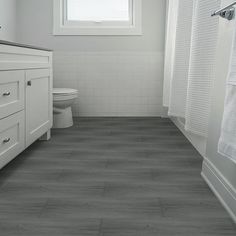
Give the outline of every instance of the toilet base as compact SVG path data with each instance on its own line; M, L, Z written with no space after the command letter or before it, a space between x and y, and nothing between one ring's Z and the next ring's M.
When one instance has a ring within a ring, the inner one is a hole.
M55 129L68 128L72 126L73 126L73 120L71 107L67 107L69 108L62 109L54 108L53 111L53 128Z

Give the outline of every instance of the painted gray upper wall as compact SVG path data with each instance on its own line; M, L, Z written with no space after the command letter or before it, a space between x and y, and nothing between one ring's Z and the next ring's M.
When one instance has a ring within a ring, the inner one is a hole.
M143 0L143 36L52 36L53 26L53 0L21 0L17 2L17 41L21 43L32 44L52 49L58 51L69 51L73 50L82 51L153 51L164 52L165 19L166 7L166 0Z
M0 27L1 25L0 34L0 40L15 41L16 25L16 0L0 0Z

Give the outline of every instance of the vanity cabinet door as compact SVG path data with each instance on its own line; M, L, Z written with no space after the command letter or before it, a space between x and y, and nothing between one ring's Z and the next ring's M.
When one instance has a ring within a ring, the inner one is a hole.
M26 71L26 108L25 106L26 112L26 145L27 147L47 132L52 126L52 74L50 69L36 69L34 70L30 70Z

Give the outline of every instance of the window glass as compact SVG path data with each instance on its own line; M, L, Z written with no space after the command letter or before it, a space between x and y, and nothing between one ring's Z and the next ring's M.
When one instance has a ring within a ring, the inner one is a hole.
M130 5L129 7L130 1L128 0L67 0L67 20L72 21L130 21Z

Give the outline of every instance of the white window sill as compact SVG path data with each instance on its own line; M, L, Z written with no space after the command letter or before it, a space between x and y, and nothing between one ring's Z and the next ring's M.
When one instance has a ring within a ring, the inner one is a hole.
M52 33L56 36L63 35L72 35L77 36L75 35L88 36L92 35L97 36L119 36L126 35L141 36L142 34L142 29L140 28L135 27L119 28L87 28L65 27L61 27L57 28L54 28L54 32Z

